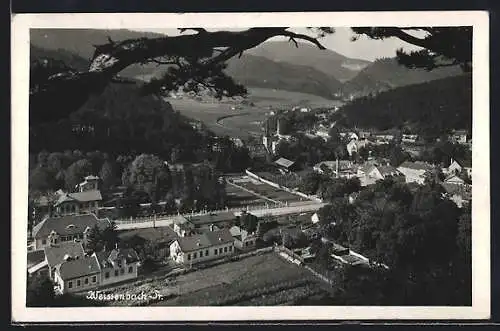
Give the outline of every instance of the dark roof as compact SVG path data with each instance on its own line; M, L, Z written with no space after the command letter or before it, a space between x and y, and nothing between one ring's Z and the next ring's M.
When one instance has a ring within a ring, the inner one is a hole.
M458 176L454 174L453 174L449 175L449 176L445 178L444 182L447 183L452 179L454 178L459 179L460 182L464 182L464 180Z
M114 262L123 259L125 259L127 263L131 263L139 261L139 257L137 253L134 249L130 248L120 248L118 249L114 249L110 251L106 251L96 252L96 256L98 260L101 267L104 268L111 266L111 262Z
M64 202L69 201L87 202L92 201L100 201L102 200L102 196L99 190L88 190L88 191L69 193L65 193L61 195L56 203L56 206Z
M198 234L186 237L182 237L177 240L182 251L184 252L188 252L200 249L202 249L218 245L229 243L234 241L232 236L228 229L222 229L224 230L206 232L202 234Z
M289 168L295 164L295 162L287 159L285 158L279 158L279 159L275 161L275 165L276 164L283 167L288 168Z
M74 260L66 261L59 265L58 269L60 276L63 280L67 280L76 278L95 274L100 273L100 268L99 263L96 256L92 255L93 256L81 258Z
M36 225L33 230L33 234L35 238L40 238L48 236L53 231L60 235L71 235L83 233L87 227L91 228L96 225L103 230L110 225L109 219L99 219L93 214L83 214L81 215L71 215L67 216L46 218L46 219Z
M395 168L391 166L386 165L384 166L378 166L377 168L383 177L388 176L396 175L400 175L401 173Z
M44 250L39 250L35 251L29 252L27 254L27 267L29 268L45 260L45 255Z
M401 165L400 164L398 168L406 168L410 169L417 170L431 171L433 168L432 166L426 163L417 161L417 162L404 161Z
M170 242L176 239L178 237L170 227L166 226L164 227L148 228L144 228L131 230L121 231L118 235L121 240L125 240L129 239L133 237L137 237L142 239L146 241L157 242Z
M54 246L44 247L44 253L47 260L48 264L51 268L55 266L64 262L64 257L67 255L74 258L79 257L83 257L85 253L83 247L81 243L73 242L66 242Z

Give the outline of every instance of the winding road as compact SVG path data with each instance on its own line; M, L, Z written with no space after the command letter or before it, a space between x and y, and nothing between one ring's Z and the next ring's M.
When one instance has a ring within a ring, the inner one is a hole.
M216 125L217 125L228 130L234 130L243 131L247 133L252 136L260 137L261 133L260 132L252 131L237 129L233 127L225 126L223 122L224 118L225 119L242 116L246 116L252 114L249 112L244 112L242 113L226 115L219 117L216 121Z

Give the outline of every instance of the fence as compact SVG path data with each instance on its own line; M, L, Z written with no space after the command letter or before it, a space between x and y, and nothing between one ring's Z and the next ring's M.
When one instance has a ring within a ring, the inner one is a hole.
M250 205L245 207L241 207L229 208L217 210L196 212L197 213L173 214L160 214L160 217L156 216L156 221L161 221L167 219L176 217L181 215L187 218L197 216L201 216L213 214L232 212L240 212L243 210L249 211L256 210L273 209L268 203L263 205ZM155 220L155 216L148 216L144 217L132 217L124 219L117 219L113 221L117 224L130 224L152 222Z
M282 257L286 260L296 264L302 266L307 270L311 272L311 273L325 282L332 286L334 285L334 281L328 277L311 268L310 266L304 264L304 259L300 256L289 249L285 247L281 246L275 246L274 249L278 254L278 255ZM283 253L289 256L289 258L287 258L281 254Z

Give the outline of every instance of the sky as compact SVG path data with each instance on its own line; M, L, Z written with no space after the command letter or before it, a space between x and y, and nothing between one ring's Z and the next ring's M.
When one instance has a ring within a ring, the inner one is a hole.
M382 41L380 40L373 40L363 36L354 42L350 40L354 33L349 28L345 27L337 27L333 35L326 36L320 40L325 47L330 49L347 57L373 61L378 58L387 57L394 57L397 49L402 48L406 50L417 50L419 48L395 38L386 39ZM152 32L165 33L169 35L177 35L180 33L175 29L135 29L139 31L148 31ZM290 30L299 33L312 34L304 28L291 28ZM236 31L239 29L225 29L224 30ZM277 37L269 40L278 40L281 38ZM210 31L211 29L206 29ZM287 40L282 38L280 39Z

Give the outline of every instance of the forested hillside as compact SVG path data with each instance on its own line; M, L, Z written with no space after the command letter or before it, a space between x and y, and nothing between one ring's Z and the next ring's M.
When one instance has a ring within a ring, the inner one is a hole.
M227 67L226 72L236 80L247 86L269 88L308 93L321 96L330 99L334 98L335 93L339 91L341 84L337 79L311 67L294 65L284 62L276 62L263 57L244 54L240 59L236 57L230 60Z
M468 74L455 77L451 77L420 84L402 87L381 93L375 96L369 96L356 99L340 108L338 112L332 116L332 120L337 121L337 125L351 127L381 130L406 127L412 131L422 134L437 134L438 136L447 130L456 129L465 129L471 132L472 122L472 76Z
M342 90L344 95L364 96L372 93L376 93L403 86L422 83L451 76L456 76L462 74L461 70L458 66L454 67L444 67L435 69L431 71L427 71L423 69L410 69L398 64L396 58L383 58L377 60L365 68L355 77L344 84Z
M260 56L279 62L284 62L296 65L308 66L320 71L341 81L345 81L351 79L357 75L360 70L371 64L371 62L365 60L349 58L329 49L321 50L317 47L308 43L298 42L298 48L294 43L287 41L273 41L264 43L252 49L248 50L248 54Z

